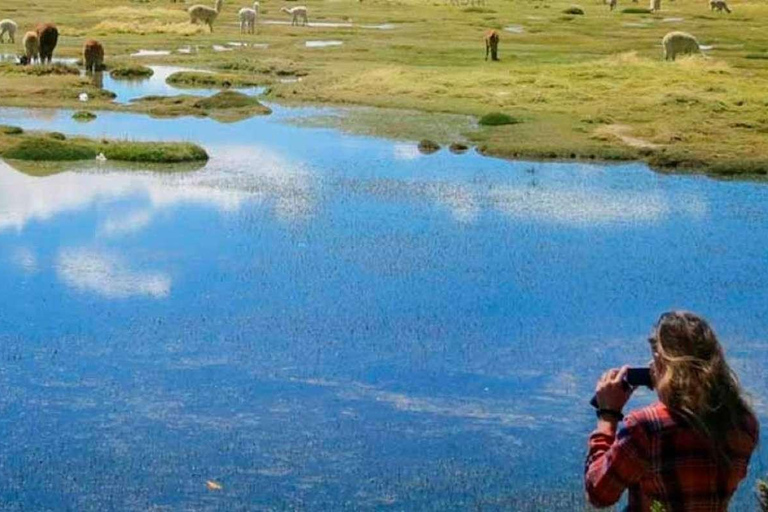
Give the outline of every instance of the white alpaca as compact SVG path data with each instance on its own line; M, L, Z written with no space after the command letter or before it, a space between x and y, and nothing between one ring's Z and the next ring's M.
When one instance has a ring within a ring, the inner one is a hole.
M2 43L4 38L5 34L8 34L10 44L11 43L15 43L15 34L17 30L17 24L13 21L9 19L3 19L0 23L0 43Z
M280 10L289 14L292 16L292 25L297 25L300 18L303 22L303 26L308 24L307 12L307 8L304 6L295 6L297 7L289 8L284 7Z
M664 36L662 42L664 59L674 61L677 55L699 53L700 51L700 47L695 37L690 34L683 32L671 32Z
M222 8L223 0L216 0L215 7L213 8L202 5L194 5L189 8L188 11L191 23L203 23L209 26L210 31L213 32L213 24Z
M715 10L722 12L724 9L729 15L732 11L728 6L725 0L709 0L710 9L714 11Z
M248 33L253 34L259 11L259 2L257 1L253 3L253 8L241 8L238 13L240 24L240 33Z

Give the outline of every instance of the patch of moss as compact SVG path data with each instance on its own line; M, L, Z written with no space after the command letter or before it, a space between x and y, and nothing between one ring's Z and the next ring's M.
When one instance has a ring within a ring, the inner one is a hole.
M635 7L632 7L628 8L622 9L621 13L628 14L651 14L652 12L651 10L647 8Z
M24 133L24 130L21 128L16 126L4 125L0 125L0 134L9 135L16 135Z
M110 76L115 79L142 79L151 77L155 72L150 68L142 65L122 65L114 68L110 71Z
M20 160L45 161L69 161L94 159L98 153L92 146L70 141L60 141L47 137L35 136L33 137L28 137L3 153L4 158Z
M423 139L418 144L418 150L423 154L431 154L436 152L440 150L440 146L437 142L427 139Z
M89 122L95 120L97 117L97 115L89 111L76 111L72 116L73 119L80 122Z
M62 141L66 140L67 136L60 132L50 132L46 134L49 138L60 141Z
M504 125L517 124L521 122L521 121L507 114L497 112L493 112L483 116L479 119L478 123L483 126L499 126Z

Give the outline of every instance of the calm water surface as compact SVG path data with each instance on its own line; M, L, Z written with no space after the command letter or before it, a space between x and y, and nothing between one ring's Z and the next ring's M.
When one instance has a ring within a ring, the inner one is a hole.
M133 172L94 162L75 170L37 178L0 162L0 408L2 509L25 510L484 509L576 510L582 507L581 474L586 438L595 418L586 403L603 368L648 360L645 338L658 313L671 308L691 308L712 319L764 422L767 416L768 186L655 174L642 165L609 166L507 162L471 154L420 156L414 145L291 126L280 121L313 112L276 109L276 115L227 125L204 119L163 120L106 112L89 125L71 121L71 112L0 110L0 123L66 132L137 139L183 139L201 142L213 156L205 168L185 173ZM741 491L733 510L754 510L753 476ZM765 443L754 459L753 472L767 473ZM222 491L207 491L208 479L222 483Z

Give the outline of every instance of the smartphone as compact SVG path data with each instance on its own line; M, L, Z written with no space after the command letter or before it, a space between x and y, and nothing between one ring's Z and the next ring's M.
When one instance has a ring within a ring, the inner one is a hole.
M625 386L633 388L638 387L646 387L653 390L653 383L651 375L650 368L646 367L637 367L635 368L628 368L627 374L624 382ZM598 407L596 396L593 396L590 402L591 405L596 408Z

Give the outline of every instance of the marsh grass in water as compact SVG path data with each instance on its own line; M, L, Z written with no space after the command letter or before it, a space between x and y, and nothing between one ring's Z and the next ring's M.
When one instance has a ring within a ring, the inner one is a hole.
M89 122L95 120L97 117L97 115L89 111L76 111L72 116L73 119L79 122Z
M240 87L256 86L260 85L264 82L247 76L232 74L223 74L193 71L180 71L170 75L166 80L167 83L179 88L217 88Z
M212 96L204 98L190 95L182 95L170 97L164 96L149 96L138 99L131 103L134 110L147 113L156 117L176 117L187 116L210 117L223 122L232 122L259 115L267 115L272 113L271 109L263 105L255 98L236 91L222 91Z

